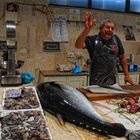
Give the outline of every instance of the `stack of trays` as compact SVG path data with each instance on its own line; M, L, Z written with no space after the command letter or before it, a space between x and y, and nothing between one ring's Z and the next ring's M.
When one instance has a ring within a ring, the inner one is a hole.
M5 88L3 98L1 110L1 135L0 139L5 140L3 139L13 140L17 140L15 139L22 140L31 140L35 139L46 140L52 140L52 135L51 137L50 131L41 106L36 90L34 87L29 86L27 87L9 88Z

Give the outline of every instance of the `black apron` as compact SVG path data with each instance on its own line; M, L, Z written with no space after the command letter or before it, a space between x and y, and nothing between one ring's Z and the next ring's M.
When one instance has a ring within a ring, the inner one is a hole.
M108 45L108 46L104 44L103 43L100 38L98 35L95 41L95 48L93 52L92 63L91 62L90 79L90 85L94 84L101 85L112 85L116 83L117 66L117 57L118 47L115 42L115 40L113 44L112 42L113 45ZM114 36L113 39L114 40Z

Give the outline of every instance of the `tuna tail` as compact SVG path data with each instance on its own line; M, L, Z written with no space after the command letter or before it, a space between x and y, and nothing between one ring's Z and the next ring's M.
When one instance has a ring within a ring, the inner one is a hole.
M140 140L140 130L136 130L134 131L128 132L128 137L127 135L128 140Z

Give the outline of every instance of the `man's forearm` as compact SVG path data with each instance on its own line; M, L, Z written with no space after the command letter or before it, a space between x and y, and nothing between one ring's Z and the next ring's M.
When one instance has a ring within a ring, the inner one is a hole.
M131 84L132 85L134 85L135 84L130 76L128 71L128 67L125 55L123 55L121 61L121 62L123 69L125 77L124 76L125 84L127 83L127 82Z
M121 58L121 64L123 68L124 74L126 76L130 75L129 74L128 71L128 67L126 59L126 56L124 54Z
M89 31L85 30L84 29L82 33L81 31L81 33L76 40L75 45L76 48L85 48L85 41L87 34L88 36Z

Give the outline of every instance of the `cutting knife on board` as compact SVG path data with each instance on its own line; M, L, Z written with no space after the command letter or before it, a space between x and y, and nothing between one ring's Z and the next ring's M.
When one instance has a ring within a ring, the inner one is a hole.
M136 94L136 92L128 90L123 89L117 84L111 85L101 84L97 84L99 85L94 85L88 86L84 88L83 89L91 93L104 94L111 94L109 93L114 94Z
M121 95L122 94L134 94L134 92L129 90L122 89L118 84L111 85L107 85L99 84L98 86L105 88L114 90L118 91L122 91Z
M85 90L92 93L105 94L106 93L107 94L111 94L109 93L113 94L111 93L116 94L126 94L129 92L125 90L124 90L117 84L111 85L107 85L102 84L98 85L92 85L84 88Z

